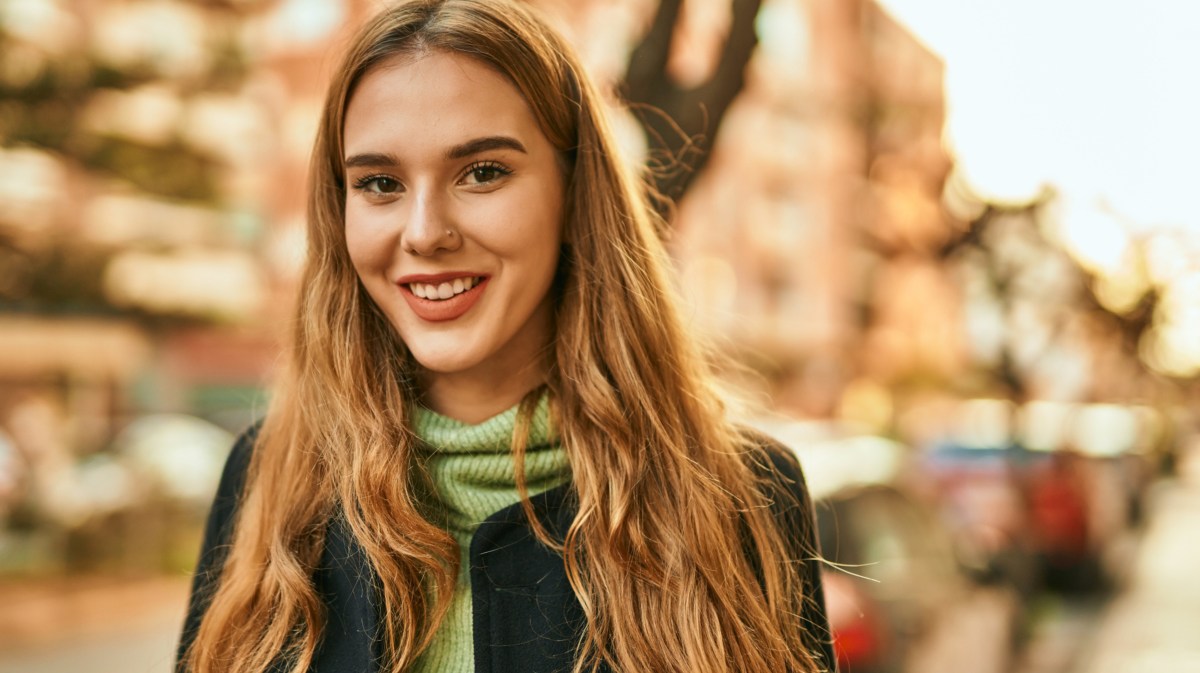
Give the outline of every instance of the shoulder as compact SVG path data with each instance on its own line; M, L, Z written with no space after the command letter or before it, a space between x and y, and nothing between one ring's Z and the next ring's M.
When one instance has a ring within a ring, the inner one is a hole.
M760 431L739 426L748 463L759 484L760 492L778 524L807 552L816 550L815 509L801 465L793 450L774 438Z
M237 439L225 463L223 473L205 527L201 549L194 574L190 599L182 633L177 652L177 664L185 658L186 652L197 632L201 619L216 588L228 551L238 507L261 426L261 420L243 432Z
M219 557L231 539L233 526L246 484L250 466L261 427L261 421L255 423L239 435L227 457L221 478L213 500L205 530L201 566L219 565L219 563L206 564L210 555Z
M821 568L822 557L818 540L814 508L801 465L793 450L774 438L759 431L743 427L739 429L751 456L750 463L758 479L770 510L788 539L808 597L803 603L802 618L806 625L804 646L830 671L837 671L836 662L825 604L825 598Z
M756 476L772 489L780 489L791 492L807 503L809 499L807 486L802 467L794 452L778 440L758 430L744 426L739 426L738 430L748 450L749 463Z
M215 524L223 531L233 516L245 486L250 465L261 427L261 420L250 426L239 435L226 459L221 478L214 499L210 515L210 528Z
M247 480L250 465L262 425L260 421L255 423L241 433L235 442L226 460L222 475L213 502L206 532L206 543L210 545L226 543L230 536L232 523Z
M242 490L249 467L263 422L259 420L242 432L235 442L227 458L218 490L218 497L237 494Z

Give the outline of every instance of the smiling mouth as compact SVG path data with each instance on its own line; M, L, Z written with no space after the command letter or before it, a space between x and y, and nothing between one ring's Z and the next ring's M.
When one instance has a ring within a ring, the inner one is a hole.
M484 277L464 277L438 283L428 283L416 282L407 284L407 287L416 297L431 301L445 301L470 290L476 286L482 281Z

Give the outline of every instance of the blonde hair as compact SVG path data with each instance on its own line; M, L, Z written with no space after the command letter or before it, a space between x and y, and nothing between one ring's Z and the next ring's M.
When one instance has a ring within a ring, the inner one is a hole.
M423 517L417 493L427 478L415 458L409 411L419 397L413 358L360 284L347 254L343 231L343 113L358 81L375 66L398 55L437 51L466 54L504 74L520 93L567 168L562 260L555 300L555 337L547 357L547 382L563 446L570 460L577 515L562 540L538 525L527 496L522 502L540 540L562 552L568 578L588 619L575 670L595 670L604 663L619 671L815 671L818 659L801 616L812 589L799 562L813 551L798 548L794 534L782 531L769 506L783 494L766 489L749 455L760 452L727 421L705 360L681 327L667 277L667 261L644 190L620 163L596 94L568 46L525 8L496 0L421 1L390 7L361 28L330 88L311 164L307 257L290 360L255 446L228 556L212 598L184 662L193 672L262 672L281 657L293 672L308 670L325 624L324 607L311 582L331 517L342 515L375 572L382 605L383 671L403 672L430 642L449 606L456 580L458 548L449 534ZM522 493L523 422L513 441Z

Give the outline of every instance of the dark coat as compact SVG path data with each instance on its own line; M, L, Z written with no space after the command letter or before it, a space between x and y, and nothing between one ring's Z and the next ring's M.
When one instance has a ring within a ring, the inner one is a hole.
M519 503L499 511L483 522L473 537L470 548L475 673L566 673L574 663L575 647L585 625L584 613L567 579L562 557L538 542L527 523ZM379 606L367 557L339 517L329 527L321 564L314 577L315 588L324 597L328 613L327 625L311 671L315 673L367 673L379 670L376 655ZM179 649L182 653L194 638L223 564L256 433L253 429L240 437L229 458L208 521ZM767 439L763 443L775 469L771 487L792 492L795 496L772 497L778 519L799 537L805 548L816 550L812 507L798 463L791 453ZM818 653L826 669L835 670L817 561L803 559L804 575L815 591L804 618L813 627L809 650ZM553 534L564 534L575 516L568 484L531 497L535 511Z

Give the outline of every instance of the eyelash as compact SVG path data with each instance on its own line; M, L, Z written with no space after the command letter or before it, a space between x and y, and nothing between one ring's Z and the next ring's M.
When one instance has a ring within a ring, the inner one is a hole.
M485 160L476 162L470 165L464 173L464 179L477 171L484 170L494 170L501 177L513 174L512 170L501 164L492 160Z
M361 177L354 181L353 188L357 190L364 190L373 182L380 180L388 180L398 184L398 181L388 175L382 174L374 174Z
M477 171L486 170L495 171L501 177L511 175L513 171L505 166L493 160L486 160L473 163L463 173L463 180ZM355 190L364 191L374 182L381 180L386 180L398 184L395 178L385 174L371 174L356 179L352 185ZM490 180L483 183L493 182Z

